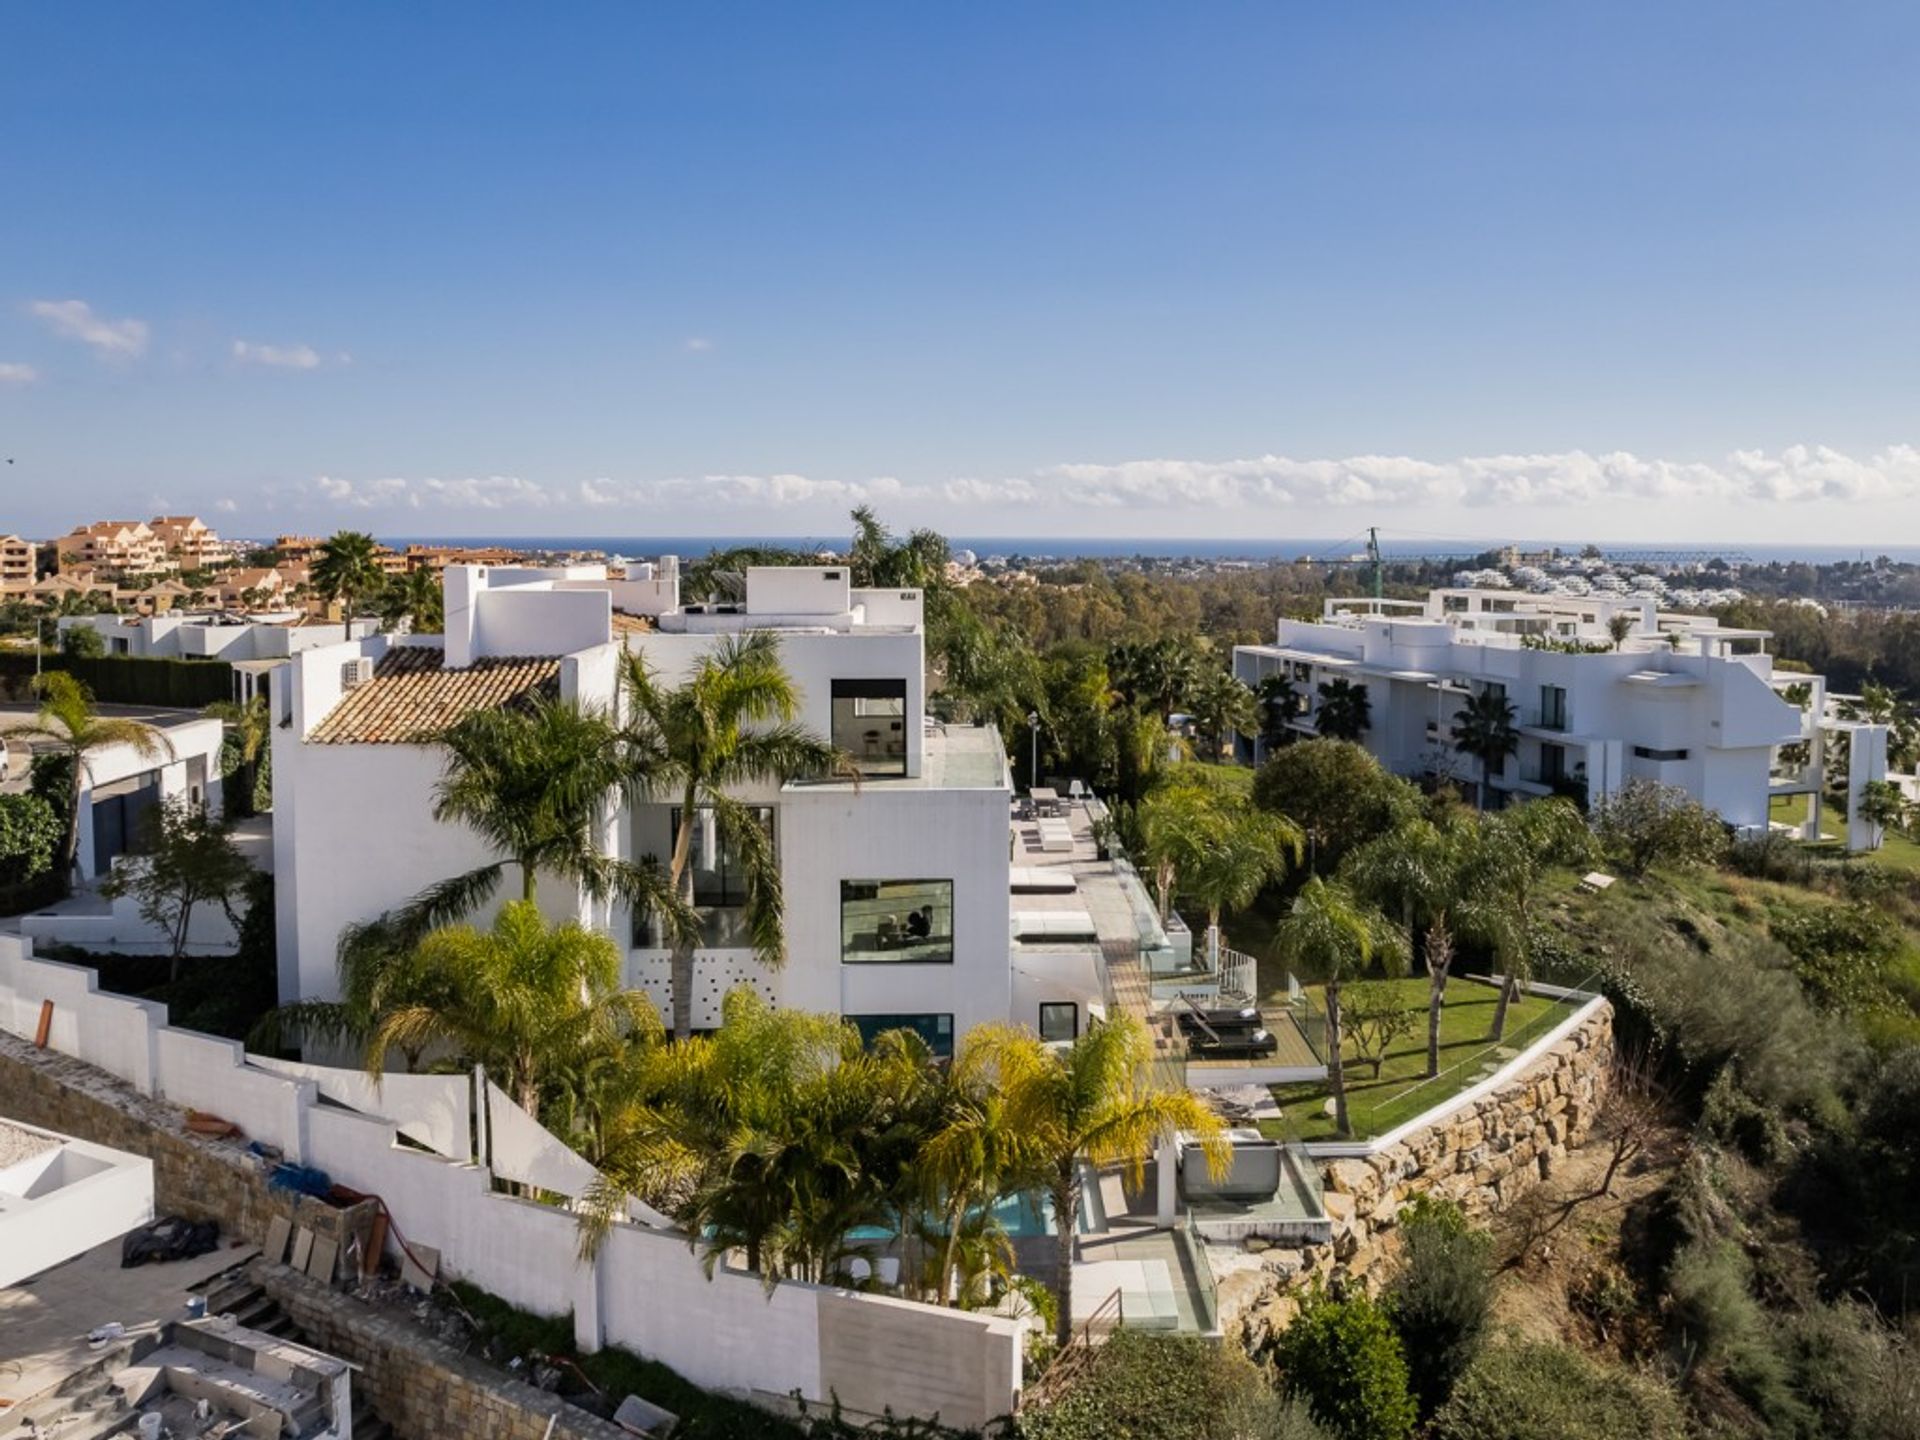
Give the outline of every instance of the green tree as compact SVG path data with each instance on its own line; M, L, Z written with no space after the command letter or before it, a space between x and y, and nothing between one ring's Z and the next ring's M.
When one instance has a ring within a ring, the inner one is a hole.
M218 904L238 931L241 922L233 903L244 891L253 871L232 841L229 827L209 814L204 807L168 796L142 818L144 853L124 860L100 887L109 900L126 896L136 900L142 918L166 937L172 983L178 983L195 912Z
M1727 848L1726 828L1719 817L1691 797L1684 789L1636 778L1602 801L1594 818L1594 830L1607 856L1634 876L1643 875L1656 866L1680 868L1715 863Z
M386 578L378 559L379 545L369 533L342 530L336 533L325 543L312 567L311 576L314 587L327 601L344 600L349 617L360 613L368 602L385 588Z
M1286 1394L1305 1400L1313 1419L1342 1440L1403 1440L1412 1434L1416 1421L1416 1405L1409 1391L1409 1373L1400 1340L1383 1310L1358 1291L1336 1298L1317 1288L1308 1297L1300 1313L1274 1343L1273 1353Z
M1081 1158L1098 1165L1125 1164L1137 1180L1160 1137L1177 1129L1198 1137L1206 1148L1209 1166L1224 1170L1231 1156L1219 1118L1190 1091L1156 1089L1147 1070L1153 1054L1152 1041L1141 1022L1124 1015L1096 1022L1068 1047L1049 1047L1022 1026L986 1025L969 1032L962 1044L963 1063L979 1066L1002 1098L1008 1125L1025 1136L1036 1164L1034 1178L1044 1184L1051 1201L1058 1256L1053 1285L1056 1308L1056 1339L1063 1347L1071 1338L1074 1237L1082 1200Z
M1574 803L1556 796L1510 807L1482 821L1476 846L1469 852L1462 888L1463 929L1494 952L1505 975L1494 1017L1493 1038L1501 1039L1512 1002L1531 975L1532 946L1537 927L1535 907L1542 884L1557 867L1584 868L1592 864L1597 854L1596 840Z
M1501 689L1483 688L1468 699L1462 708L1455 712L1450 731L1455 750L1480 761L1483 775L1476 788L1478 802L1484 809L1488 788L1487 779L1501 772L1506 760L1517 752L1520 737L1515 727L1516 711Z
M1287 745L1269 757L1255 774L1251 797L1258 807L1290 817L1307 834L1309 868L1322 875L1337 867L1347 850L1421 812L1421 795L1412 784L1387 772L1372 755L1356 744L1341 740L1314 739Z
M744 893L743 917L755 956L763 964L777 968L785 959L785 904L774 841L754 810L731 794L740 786L785 782L801 776L838 775L858 781L851 758L796 722L799 694L780 662L777 638L768 632L752 632L725 640L701 658L689 679L675 689L662 688L639 653L622 655L622 687L630 711L624 741L631 773L645 778L639 787L649 798L670 794L678 802L679 816L665 886L678 914L694 914L692 844L703 808L711 812L730 856L740 864ZM670 927L673 1031L680 1040L690 1035L697 924Z
M76 625L62 630L60 638L60 648L63 655L79 658L99 658L107 654L105 640L97 629L90 625Z
M272 724L268 697L263 694L257 694L246 702L221 701L206 706L203 713L222 722L234 762L232 787L222 785L226 811L237 818L255 814L261 776L261 761L270 751Z
M1350 1134L1342 1049L1341 989L1345 983L1362 978L1376 962L1389 975L1403 972L1406 961L1405 939L1383 915L1358 900L1346 886L1314 877L1298 892L1288 913L1275 929L1276 956L1308 980L1323 983L1326 1003L1328 1078L1335 1105L1335 1125L1340 1134Z
M1305 839L1299 827L1283 816L1260 810L1236 796L1218 796L1211 829L1212 842L1194 858L1181 879L1181 891L1202 906L1207 916L1210 936L1217 938L1223 913L1236 913L1251 905L1267 885L1282 878L1290 866L1300 863Z
M1492 1324L1494 1296L1491 1236L1470 1226L1459 1206L1420 1196L1400 1215L1401 1263L1384 1291L1383 1305L1402 1342L1420 1415L1428 1419L1445 1403L1460 1376L1478 1355Z
M1422 952L1430 980L1426 1071L1430 1077L1439 1074L1439 1037L1445 992L1456 951L1449 916L1461 896L1469 852L1479 835L1471 822L1444 827L1417 816L1348 853L1340 874L1354 890L1387 913L1399 913L1410 953L1424 925Z
M1351 984L1342 998L1342 1021L1345 1034L1354 1051L1356 1062L1370 1064L1374 1079L1378 1078L1386 1055L1395 1042L1412 1031L1413 1015L1403 1003L1398 988L1390 982L1363 981Z
M1251 732L1256 727L1258 712L1253 692L1228 670L1211 670L1190 691L1187 702L1201 746L1201 758L1214 762L1226 753L1236 734Z
M0 795L0 885L17 886L33 881L51 869L62 844L63 828L60 815L44 797L35 792Z
M1319 703L1314 715L1316 733L1321 737L1355 742L1371 728L1371 707L1369 691L1364 684L1341 678L1336 678L1316 685Z
M1613 648L1617 652L1633 633L1640 620L1636 615L1620 613L1609 617L1606 623Z
M1283 673L1275 672L1262 677L1255 689L1258 711L1259 738L1266 751L1276 750L1294 738L1294 733L1287 727L1300 713L1301 695L1291 679Z
M841 1017L773 1009L748 986L728 994L721 1028L669 1046L643 1049L618 1073L619 1094L607 1107L597 1162L601 1175L585 1198L581 1246L589 1254L634 1196L671 1212L701 1243L709 1267L730 1249L745 1251L748 1267L767 1279L829 1280L860 1243L849 1235L860 1226L900 1223L920 1191L911 1165L937 1120L943 1079L925 1044L908 1032L889 1032L868 1048Z
M965 1221L970 1212L984 1212L1038 1169L1042 1158L1034 1153L1029 1136L1013 1123L1006 1102L994 1088L991 1054L981 1046L963 1046L949 1069L945 1101L939 1126L921 1148L914 1164L928 1204L942 1214L944 1241L935 1262L930 1290L940 1301L946 1301L962 1242Z
M412 634L437 634L444 629L444 593L442 577L429 568L419 567L386 579L378 593L380 617L385 628L392 629L405 623Z
M1884 780L1871 780L1863 784L1858 805L1860 817L1883 829L1900 829L1906 824L1913 807L1897 784Z
M571 922L551 928L533 902L519 899L503 906L488 931L462 924L438 928L421 939L414 960L416 987L406 1001L387 1008L374 1025L364 1060L370 1075L382 1075L390 1048L442 1046L463 1060L480 1064L501 1079L502 1086L529 1115L539 1118L547 1077L582 1051L632 1036L647 1037L660 1032L659 1014L644 992L620 987L621 955L611 938Z
M41 699L34 720L7 725L2 733L49 740L68 764L66 831L61 858L63 873L71 875L77 852L82 776L90 777L92 760L105 750L123 745L145 760L173 759L174 749L164 733L147 723L129 718L100 716L95 708L91 694L85 685L67 672L47 671L33 681Z

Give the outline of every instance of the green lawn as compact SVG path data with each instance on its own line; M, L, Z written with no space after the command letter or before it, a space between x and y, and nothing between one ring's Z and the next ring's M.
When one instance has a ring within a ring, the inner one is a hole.
M1347 1092L1353 1138L1366 1139L1385 1133L1474 1084L1571 1013L1574 1003L1525 995L1510 1008L1505 1038L1497 1045L1490 1036L1498 996L1492 987L1457 978L1450 982L1442 1014L1440 1076L1425 1083L1428 981L1421 976L1390 982L1402 991L1408 1009L1416 1013L1416 1026L1387 1053L1377 1080L1368 1065L1355 1065L1348 1044ZM1261 1126L1272 1138L1339 1139L1325 1105L1331 1093L1325 1084L1274 1086L1275 1096L1284 1109L1283 1119Z
M1887 831L1881 849L1859 858L1904 871L1920 873L1920 843L1899 832ZM1770 804L1770 819L1777 823L1797 825L1804 823L1808 811L1809 797L1805 795L1776 796ZM1829 808L1823 816L1823 841L1812 848L1822 855L1841 856L1845 821Z

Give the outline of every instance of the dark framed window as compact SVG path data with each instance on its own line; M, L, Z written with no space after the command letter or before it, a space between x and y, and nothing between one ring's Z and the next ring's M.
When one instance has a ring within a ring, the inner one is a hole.
M1689 750L1684 748L1674 749L1666 749L1635 745L1632 752L1635 757L1657 762L1684 761L1689 757Z
M892 1030L910 1030L923 1039L936 1056L943 1059L952 1058L954 1043L954 1027L952 1013L898 1013L894 1014L850 1015L844 1017L858 1028L863 1044L870 1047L880 1035Z
M710 806L696 807L688 863L693 882L694 904L701 912L702 945L711 948L742 948L749 945L743 912L747 896L746 872L734 847L724 842L715 813ZM636 947L651 948L662 943L650 913L636 912L633 917L632 942ZM753 807L753 816L771 838L774 832L773 807ZM678 836L682 811L677 805L670 810L670 836Z
M950 964L953 960L953 882L949 880L918 879L912 880L845 880L841 881L842 963L917 963Z
M836 679L831 682L831 739L835 746L853 757L857 769L868 775L905 775L907 766L905 679Z
M1039 1006L1039 1036L1044 1042L1074 1041L1078 1036L1079 1007L1075 1001L1061 1002L1041 1002Z

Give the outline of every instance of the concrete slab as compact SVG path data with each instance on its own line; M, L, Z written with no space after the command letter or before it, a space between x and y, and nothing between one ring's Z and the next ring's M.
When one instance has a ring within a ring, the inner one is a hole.
M164 1323L184 1316L189 1290L255 1253L252 1245L227 1245L195 1259L121 1269L121 1240L115 1239L0 1293L0 1396L23 1401L95 1359L86 1335L97 1328L116 1321L130 1334L155 1331ZM5 1423L6 1409L0 1407L0 1425Z

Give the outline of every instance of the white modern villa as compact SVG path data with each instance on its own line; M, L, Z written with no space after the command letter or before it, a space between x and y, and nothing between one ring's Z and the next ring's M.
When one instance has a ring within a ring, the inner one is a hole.
M1887 777L1886 728L1835 719L1822 676L1776 670L1767 648L1770 632L1723 627L1712 617L1661 610L1654 598L1638 595L1534 595L1489 587L1433 590L1424 601L1330 598L1317 620L1279 620L1274 644L1235 647L1234 673L1251 687L1276 674L1293 684L1299 708L1287 727L1304 736L1317 735L1321 685L1343 680L1366 690L1371 718L1359 740L1391 770L1410 776L1439 774L1482 785L1491 803L1565 792L1594 804L1638 778L1683 788L1743 834L1767 831L1774 796L1808 796L1796 833L1818 837L1826 765L1839 735L1849 744L1847 848L1875 849L1881 836L1854 804L1866 782ZM1512 704L1518 753L1491 768L1456 751L1451 732L1455 715L1472 696L1494 690ZM1242 740L1243 754L1263 759L1264 743Z
M782 663L802 694L801 722L854 757L860 781L797 782L740 796L765 808L783 870L789 959L779 971L758 964L742 932L740 879L708 828L695 843L696 901L708 915L707 943L698 951L693 1006L695 1026L718 1024L722 996L745 983L782 1005L843 1014L868 1032L911 1026L942 1054L972 1025L1012 1018L1056 1034L1077 1032L1101 992L1097 946L1036 950L1016 965L1009 814L1011 787L1001 739L991 728L945 726L926 718L921 593L854 588L843 565L751 568L738 602L682 602L673 559L611 579L598 565L553 570L449 566L444 636L370 636L295 653L274 675L275 852L282 999L334 996L340 930L400 905L430 884L494 859L468 830L433 820L432 797L444 763L433 737L464 715L541 689L609 710L617 705L616 658L623 648L642 653L663 684L673 685L725 637L753 629L777 635ZM580 897L557 887L541 897L548 910L601 925L627 945L627 980L670 1006L669 955L643 919L620 912L589 914ZM675 815L666 799L609 816L607 852L637 861L669 854Z

